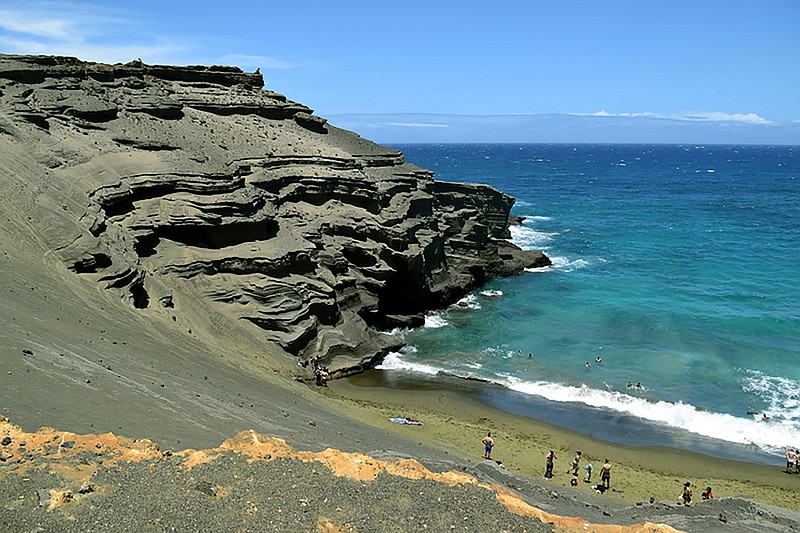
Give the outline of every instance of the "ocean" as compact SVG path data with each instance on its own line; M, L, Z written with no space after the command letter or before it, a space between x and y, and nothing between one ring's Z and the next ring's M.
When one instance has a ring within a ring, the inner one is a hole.
M481 402L614 442L636 445L665 445L755 462L774 462L789 446L800 448L800 146L538 144L415 144L391 146L402 151L408 162L433 170L440 181L487 183L517 199L512 213L526 218L521 226L511 227L512 241L524 249L543 249L555 265L492 281L451 307L428 314L423 328L402 332L408 345L399 353L390 354L379 368L392 378L425 380L443 376L483 380L491 385L477 388Z

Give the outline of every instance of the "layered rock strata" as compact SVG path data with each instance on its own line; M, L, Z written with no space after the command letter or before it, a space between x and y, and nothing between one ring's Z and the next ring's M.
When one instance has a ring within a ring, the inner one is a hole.
M42 243L76 274L120 295L138 309L167 309L175 316L197 299L211 310L213 321L229 321L230 328L254 328L264 342L306 362L315 357L341 374L362 370L403 343L385 330L421 325L424 311L450 304L489 279L550 264L541 252L522 251L507 241L512 198L488 186L437 182L431 172L405 162L401 153L332 126L307 107L265 89L262 75L228 67L181 67L145 65L139 61L113 65L89 63L66 57L0 55L0 148L9 167L3 174L5 190L27 189L31 205L18 205L18 215L41 225ZM34 183L22 176L38 176Z

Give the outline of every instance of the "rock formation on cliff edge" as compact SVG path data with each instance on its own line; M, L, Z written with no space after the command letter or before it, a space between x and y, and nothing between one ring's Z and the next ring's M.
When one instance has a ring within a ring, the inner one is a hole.
M340 373L358 372L403 343L385 330L422 324L424 311L447 305L489 279L550 263L541 252L524 252L507 241L512 198L488 186L437 182L431 172L404 162L402 154L332 126L308 108L263 88L263 77L229 67L182 67L146 65L139 61L108 66L65 57L0 55L0 145L10 167L2 177L7 194L26 186L30 196L16 205L18 217L33 217L40 223L42 246L87 283L97 283L142 310L166 309L175 319L185 306L205 305L210 320L224 321L305 362L314 356Z

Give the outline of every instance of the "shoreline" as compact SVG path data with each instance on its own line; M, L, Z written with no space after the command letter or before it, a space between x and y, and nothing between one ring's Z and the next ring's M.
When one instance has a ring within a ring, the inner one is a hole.
M773 466L710 456L695 452L661 446L633 446L605 441L526 416L506 412L480 400L470 386L421 381L389 384L379 369L362 374L331 382L323 395L339 403L341 408L359 421L412 438L419 439L419 443L480 463L483 459L482 439L490 430L496 444L491 458L518 475L536 480L555 489L594 493L590 486L599 482L599 468L607 457L612 463L611 491L603 496L620 504L630 504L651 500L676 502L685 481L690 481L695 490L695 500L700 501L700 493L707 485L712 487L716 498L743 496L764 504L800 511L800 475L785 474L779 458ZM584 452L578 477L583 480L585 463L591 462L595 469L591 484L579 482L578 487L569 487L570 476L566 470L577 450ZM551 448L557 453L553 479L542 481L545 465L544 456ZM423 426L409 426L388 422L389 417L414 417L423 422Z
M441 371L434 375L394 369L373 369L374 373L363 379L363 385L414 390L429 388L459 390L479 403L486 404L503 412L530 418L527 413L537 413L533 419L562 429L589 436L601 441L635 447L661 447L699 453L712 457L767 466L782 464L784 458L782 454L771 453L753 444L737 443L694 433L679 427L659 424L627 413L578 402L561 402L507 388L502 384L484 378L468 377Z

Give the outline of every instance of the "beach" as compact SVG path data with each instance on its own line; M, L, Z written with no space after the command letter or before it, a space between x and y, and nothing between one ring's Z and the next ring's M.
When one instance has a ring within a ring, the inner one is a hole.
M490 430L496 444L491 458L502 462L505 468L522 476L542 479L545 467L545 456L551 448L557 455L553 479L545 482L554 488L593 494L591 486L599 482L600 468L606 458L612 463L611 491L602 496L620 504L654 500L677 501L686 480L693 484L696 501L706 486L712 486L715 498L743 496L765 504L800 510L800 476L783 473L783 464L778 460L771 466L729 460L672 448L627 446L605 442L526 417L510 414L476 402L456 387L443 385L439 390L398 389L381 386L375 371L346 380L336 380L326 392L359 420L387 429L474 461L480 461L483 453L481 440ZM566 472L576 451L582 451L580 476L583 480L584 464L591 463L595 469L591 484L580 482L576 488L568 486L571 476ZM386 418L412 416L423 422L423 426L403 426L389 422Z

